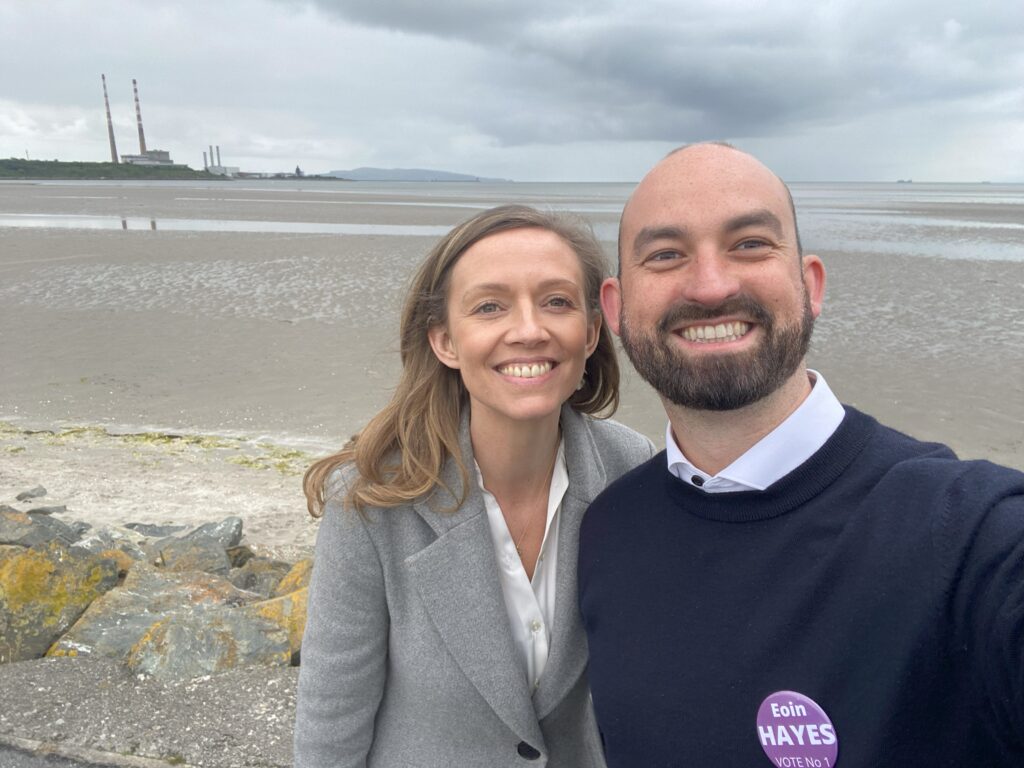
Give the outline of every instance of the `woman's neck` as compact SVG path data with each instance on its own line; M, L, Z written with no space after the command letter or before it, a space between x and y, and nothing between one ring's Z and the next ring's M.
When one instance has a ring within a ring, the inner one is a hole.
M487 419L471 416L470 429L474 455L486 488L499 499L514 503L541 494L546 499L560 438L558 412L539 420L504 422L499 426Z

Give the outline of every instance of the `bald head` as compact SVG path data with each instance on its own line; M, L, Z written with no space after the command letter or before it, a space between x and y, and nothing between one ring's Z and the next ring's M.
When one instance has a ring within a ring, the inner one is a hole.
M632 243L626 239L627 233L635 235L637 214L649 210L652 199L661 196L669 200L683 196L702 198L708 196L741 198L754 196L755 189L767 204L783 200L787 215L780 217L780 224L791 237L798 255L803 253L797 224L795 206L789 188L776 174L753 156L722 142L707 142L682 146L672 151L648 172L633 192L625 205L620 221L618 245L620 266ZM756 201L751 200L751 205L756 207Z
M641 375L657 390L667 404L690 411L735 411L757 402L774 415L787 416L811 389L802 365L824 294L825 276L823 262L814 254L801 254L791 196L785 184L772 171L750 155L723 144L699 144L673 152L656 165L638 185L626 205L620 225L620 276L604 281L601 304L610 328L620 335L625 350Z

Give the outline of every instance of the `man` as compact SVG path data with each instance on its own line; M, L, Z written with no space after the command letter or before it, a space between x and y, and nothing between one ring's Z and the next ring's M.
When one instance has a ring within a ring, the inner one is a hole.
M602 304L608 321L641 375L659 391L668 415L667 450L613 484L590 506L581 531L579 599L588 635L593 698L610 768L773 765L797 767L994 766L1024 766L1024 474L983 462L961 462L944 446L917 442L838 402L822 376L806 369L804 358L824 294L825 274L819 257L802 253L791 196L782 181L752 157L725 145L703 143L678 150L659 163L636 188L623 213L619 244L620 273L603 285Z

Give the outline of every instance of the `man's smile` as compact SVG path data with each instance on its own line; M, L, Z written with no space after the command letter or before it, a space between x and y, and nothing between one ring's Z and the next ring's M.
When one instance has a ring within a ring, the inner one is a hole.
M723 323L700 325L693 325L685 327L679 333L686 341L706 343L736 341L745 336L751 329L751 324L743 321L734 321Z

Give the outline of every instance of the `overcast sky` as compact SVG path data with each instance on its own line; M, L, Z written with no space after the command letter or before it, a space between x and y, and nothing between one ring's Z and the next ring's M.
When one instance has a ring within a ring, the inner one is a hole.
M139 150L130 80L138 78L148 148L169 150L174 160L201 169L203 149L219 144L223 163L255 171L284 171L299 165L308 173L365 166L430 168L519 180L633 181L671 147L693 140L724 139L755 153L789 181L840 180L1024 181L1024 0L215 0L80 0L0 0L0 157L102 161L109 158L100 74L107 75L119 154Z

